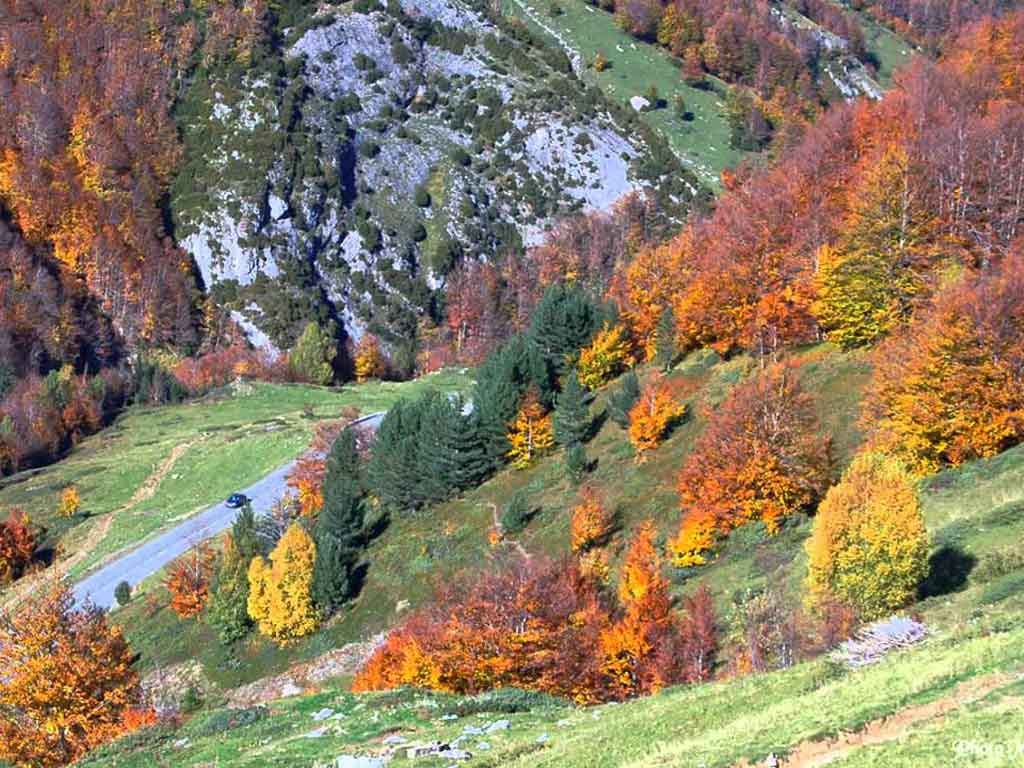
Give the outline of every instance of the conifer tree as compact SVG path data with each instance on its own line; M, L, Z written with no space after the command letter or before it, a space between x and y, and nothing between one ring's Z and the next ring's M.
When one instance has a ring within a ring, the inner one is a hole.
M588 344L601 324L603 312L580 286L556 283L548 287L534 311L528 335L529 340L536 345L547 362L557 374L565 367L567 356L575 356L580 349Z
M562 390L556 398L556 407L553 417L554 436L557 442L567 448L573 444L584 442L590 429L590 417L587 391L580 385L575 369L567 373Z
M630 429L630 412L640 397L641 391L639 379L635 371L629 371L622 379L620 386L609 395L607 408L609 417L623 429Z
M677 354L675 338L675 317L673 308L670 303L661 313L656 330L656 342L655 353L653 362L664 371L668 371L671 367Z
M328 615L351 597L355 589L354 571L358 561L363 537L364 515L360 477L360 464L354 429L347 427L336 439L328 456L323 487L324 503L315 526L316 559L313 574L312 594L323 615Z
M400 400L393 405L384 418L377 432L367 469L369 484L384 506L395 511L407 511L416 509L423 503L417 481L420 453L417 445L422 409L416 401Z
M475 408L467 414L466 402L458 396L450 399L450 407L451 417L446 420L442 426L445 431L440 435L439 441L442 447L437 463L439 472L455 490L464 490L474 487L480 483L490 474L493 464L488 455L480 430L478 413Z

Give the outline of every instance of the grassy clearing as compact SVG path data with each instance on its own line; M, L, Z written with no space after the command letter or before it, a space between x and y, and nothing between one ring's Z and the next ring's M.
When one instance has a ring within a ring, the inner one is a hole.
M644 94L652 84L669 107L643 113L642 119L665 137L677 155L705 183L717 188L721 170L737 165L745 153L730 147L730 130L722 97L714 91L692 88L682 82L678 62L663 49L637 40L616 27L612 16L579 0L558 0L563 13L554 17L549 14L549 3L538 0L504 0L503 5L506 14L519 17L547 39L560 47L564 44L579 53L587 66L599 51L611 64L605 71L599 73L588 67L583 74L585 80L598 85L607 96L628 107L629 98ZM693 121L683 121L671 109L677 95L682 97L693 116Z
M915 54L914 46L887 28L879 24L864 13L857 13L864 36L866 47L877 67L877 80L882 87L887 89L893 86L893 76L896 70L910 62Z
M73 555L93 526L109 525L109 532L75 567L71 574L78 575L108 556L133 545L255 481L306 449L315 421L338 416L344 408L354 407L365 414L386 409L397 397L432 386L445 389L465 388L470 380L463 373L445 372L407 383L372 383L333 389L297 385L255 384L244 393L230 393L179 406L130 409L107 429L83 441L67 458L46 468L28 471L5 480L0 488L0 508L19 506L48 529L47 543ZM59 491L69 484L77 485L83 500L82 514L63 520L56 513ZM177 447L180 455L145 500L138 501L138 492Z

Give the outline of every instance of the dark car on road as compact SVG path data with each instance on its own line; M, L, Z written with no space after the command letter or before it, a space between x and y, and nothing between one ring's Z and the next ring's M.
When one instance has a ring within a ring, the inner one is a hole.
M246 495L239 493L232 493L227 499L225 503L228 508L239 508L245 505L249 500Z

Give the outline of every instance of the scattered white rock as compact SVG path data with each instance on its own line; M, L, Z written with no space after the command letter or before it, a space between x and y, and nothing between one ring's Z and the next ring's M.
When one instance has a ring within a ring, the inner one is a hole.
M470 752L466 750L454 748L449 748L440 751L437 753L438 757L456 760L468 760L473 756Z
M325 707L318 711L312 715L312 719L316 722L320 722L329 718L334 714L334 710L330 708Z
M397 734L392 734L383 739L383 744L388 745L398 745L403 744L407 742L406 738Z
M640 112L650 107L650 101L644 97L636 94L635 96L631 97L629 101L631 106L635 111Z
M476 743L475 748L480 751L486 751L491 749L490 743L485 741L481 741Z
M463 735L482 735L485 733L484 729L477 726L471 725L466 725L463 730Z
M546 733L541 733L534 741L539 744L544 744L550 741L550 736Z
M511 726L510 720L506 719L501 719L492 723L485 728L485 733L490 734L504 730L508 730Z
M307 733L303 734L303 737L311 739L316 738L321 738L325 735L327 731L327 727L321 727Z
M333 768L385 768L387 762L387 758L347 755L341 755L336 758Z
M450 721L458 719L458 715L454 714L446 714L441 716L441 720L446 721Z

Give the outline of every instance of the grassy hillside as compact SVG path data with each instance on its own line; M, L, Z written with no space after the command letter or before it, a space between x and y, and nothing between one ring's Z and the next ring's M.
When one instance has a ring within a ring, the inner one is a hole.
M689 87L681 79L678 64L668 52L659 47L642 42L620 30L610 14L600 11L580 0L566 0L558 3L564 13L556 16L549 15L548 4L530 0L504 0L503 6L506 14L518 17L555 44L578 53L584 64L590 64L599 51L609 61L610 67L599 73L588 67L583 73L584 79L597 84L608 97L626 106L632 96L643 96L652 84L669 107L643 113L642 119L666 138L677 155L706 185L717 186L720 171L738 164L745 153L730 147L730 129L722 96L714 90L705 90ZM694 119L683 121L671 108L677 95L682 97Z
M1011 551L1024 532L1024 451L1023 447L924 480L920 493L934 546L935 578L928 580L916 609L934 633L925 646L864 671L846 672L823 659L779 672L666 693L630 704L585 710L530 699L527 710L512 715L512 730L485 739L492 749L480 751L473 739L461 745L477 753L471 765L576 766L723 765L793 750L814 754L834 748L824 741L837 733L864 728L871 736L842 747L839 765L935 765L946 747L991 725L994 740L1015 734L1004 715L1022 693L1020 675L1024 667L1024 570ZM567 550L568 507L576 493L563 478L560 457L553 454L526 471L506 471L471 493L416 516L396 519L369 548L366 586L351 607L317 634L285 650L256 638L225 650L202 622L182 622L167 608L149 616L138 599L113 615L125 626L146 670L194 661L201 665L209 706L173 735L161 730L137 736L137 757L124 745L110 748L117 761L102 764L132 765L159 752L176 764L264 765L280 758L309 766L340 754L381 752L386 735L398 734L412 741L455 738L467 720L443 721L441 715L499 706L421 692L356 697L344 692L344 678L312 695L270 704L269 710L247 715L217 708L228 688L271 674L387 628L406 610L428 597L436 581L501 556L489 546L486 533L513 493L521 489L539 512L518 540L529 552L558 554ZM653 517L667 536L679 522L672 482L676 471L705 423L705 412L721 402L730 387L753 369L754 361L741 357L723 362L707 351L687 358L671 375L692 389L691 413L647 463L637 465L622 429L607 420L587 448L597 465L592 477L619 511L622 530L610 548L617 557L629 530L645 517ZM673 589L678 596L705 580L714 592L725 637L730 637L734 596L770 583L797 593L806 568L802 545L811 528L809 520L792 520L776 538L754 524L732 534L716 561L696 573L672 571ZM861 440L856 425L860 397L871 370L864 358L819 345L799 353L805 386L816 395L822 427L834 433L837 474ZM343 719L314 723L310 715L325 706L346 714ZM423 758L416 765L446 765L450 762ZM502 715L488 713L472 720L485 723ZM327 731L315 738L305 735L323 724ZM249 716L262 718L250 725L236 725ZM603 394L595 402L594 413L601 413ZM189 739L181 750L171 746L179 739ZM896 721L879 721L899 711Z
M449 766L450 758L407 758L403 750L408 744L455 740L468 725L485 728L500 718L509 720L509 729L463 739L458 746L473 753L471 766L557 766L561 768L682 765L729 766L743 760L762 760L772 753L808 758L830 756L841 766L945 766L957 743L972 740L979 744L1015 744L1021 734L1018 713L1024 686L1024 630L1019 621L1011 626L978 625L968 633L940 632L920 649L895 655L872 667L850 672L822 660L774 673L670 691L630 703L582 709L512 692L466 699L414 691L356 696L335 688L249 710L213 710L198 714L179 731L162 728L142 732L103 750L84 764L96 766L144 766L156 759L177 766L262 766L285 761L291 765L325 765L340 755L381 755L395 748L389 745L401 739L392 765ZM312 715L325 707L333 715L318 723ZM852 731L854 735L834 744L833 737ZM989 761L971 765L1012 764Z
M141 652L143 668L162 667L197 657L214 686L227 688L285 670L289 664L308 660L342 644L363 640L392 626L402 611L431 597L437 581L514 552L510 547L491 548L487 534L511 497L520 490L537 513L518 541L530 552L558 556L568 551L568 512L578 491L565 479L561 455L553 453L525 471L508 470L467 494L414 516L396 517L368 550L366 582L358 598L320 632L284 650L258 638L229 649L219 646L211 629L199 622L183 622L167 607L150 617L139 600L115 614L124 622L134 647ZM622 533L611 546L617 557L630 529L650 516L667 535L674 532L679 518L674 486L675 474L705 423L705 410L719 404L731 387L754 368L753 360L742 356L724 362L711 352L695 354L679 365L672 376L694 392L690 414L646 463L637 465L625 431L606 420L586 450L596 466L591 477L619 513ZM860 440L856 427L857 403L870 372L862 357L840 353L829 347L814 347L800 354L806 385L817 394L822 426L836 435L837 472ZM809 533L809 522L795 521L782 535L770 539L759 526L738 533L717 562L699 575L709 581L724 609L734 593L765 584L765 562L784 566L800 553L800 543ZM604 392L595 401L593 413L602 420ZM680 593L688 583L680 573L676 588ZM163 590L156 582L150 588Z
M76 556L71 573L76 577L106 557L143 539L251 484L270 471L300 454L308 445L315 421L338 417L344 408L370 413L386 409L398 397L431 386L446 389L463 389L470 379L462 373L445 372L407 383L371 383L334 389L297 385L255 384L209 396L202 401L176 406L130 409L109 428L83 441L67 458L54 465L14 475L0 483L0 508L21 507L48 530L46 542ZM77 486L82 498L82 513L68 520L56 514L59 492L71 483Z

